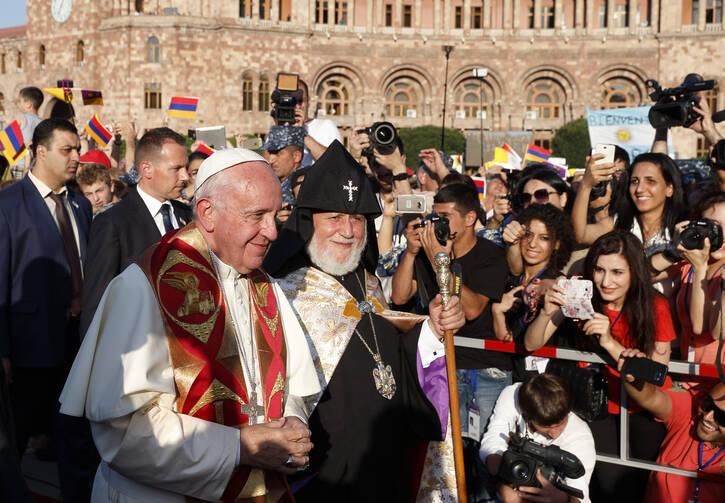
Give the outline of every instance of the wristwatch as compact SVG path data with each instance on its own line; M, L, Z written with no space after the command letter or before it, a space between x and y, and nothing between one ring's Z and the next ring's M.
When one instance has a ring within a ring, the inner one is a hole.
M394 175L392 176L392 180L395 181L401 181L409 179L407 173L399 173L401 174Z

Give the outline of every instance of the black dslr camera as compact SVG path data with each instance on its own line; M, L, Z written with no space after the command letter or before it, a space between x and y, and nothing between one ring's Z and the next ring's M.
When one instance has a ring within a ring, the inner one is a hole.
M715 84L715 80L704 80L699 74L689 74L680 86L674 88L662 89L656 80L650 79L646 81L647 87L652 90L648 96L657 103L651 107L648 115L651 126L655 128L689 127L701 117L693 108L699 100L695 93L712 89Z
M297 74L283 73L281 72L277 74L277 81L276 86L271 95L271 100L274 105L270 113L278 125L293 125L295 122L295 108L297 104L302 102L302 91L298 89L299 85L299 77Z
M434 224L434 231L436 238L441 245L445 247L447 240L451 238L449 221L447 217L440 216L433 212L426 217L422 217L419 223L414 225L415 229L424 227L430 223Z
M710 238L710 250L718 250L723 245L723 233L722 228L719 223L709 219L704 218L689 222L687 226L680 232L680 242L685 248L690 250L703 248L705 238Z
M361 152L367 157L373 156L373 150L376 150L380 153L386 155L393 153L397 146L396 139L398 135L396 129L392 123L388 122L377 122L367 128L357 130L358 134L367 133L370 140L370 146Z
M584 466L575 455L554 445L545 446L512 431L509 436L509 448L504 454L499 468L498 477L517 488L522 486L541 487L536 475L538 471L557 488L579 499L583 499L583 493L578 489L564 484L564 478L570 478L575 479L583 476L585 472Z

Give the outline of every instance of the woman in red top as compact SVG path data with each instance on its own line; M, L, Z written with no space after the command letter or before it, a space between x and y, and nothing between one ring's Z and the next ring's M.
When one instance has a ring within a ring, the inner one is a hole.
M666 364L670 361L670 341L675 338L668 302L654 290L642 244L635 236L625 230L614 230L598 238L589 250L585 260L585 277L595 284L592 301L596 316L582 325L583 333L597 338L599 345L616 361L625 348L638 348L654 360ZM598 463L589 486L593 501L641 502L648 472L606 463ZM610 401L608 418L590 423L598 453L618 454L620 385L619 372L607 365L604 370L608 380ZM650 414L630 406L630 457L655 461L664 435L663 425L656 423ZM564 319L559 308L565 304L565 292L558 285L552 285L545 295L544 308L526 332L526 346L529 351L542 347Z

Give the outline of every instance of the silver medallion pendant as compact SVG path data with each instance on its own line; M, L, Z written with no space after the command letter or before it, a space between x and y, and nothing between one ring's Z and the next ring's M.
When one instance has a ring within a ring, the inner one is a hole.
M367 314L371 313L375 311L373 304L367 300L362 301L356 302L356 307L357 305L358 311L362 314Z
M376 387L379 393L385 398L389 400L392 399L396 391L396 384L392 370L390 365L385 365L380 356L376 355L375 359L377 363L376 367L372 371Z

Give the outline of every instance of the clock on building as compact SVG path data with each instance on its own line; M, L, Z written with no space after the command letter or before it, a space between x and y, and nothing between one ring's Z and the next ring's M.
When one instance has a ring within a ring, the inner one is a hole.
M72 7L72 0L52 0L51 8L51 12L53 17L58 23L62 23L67 20L70 15Z

